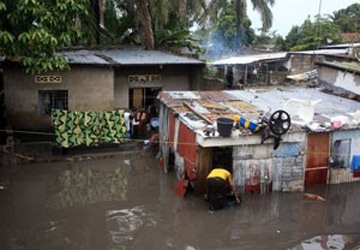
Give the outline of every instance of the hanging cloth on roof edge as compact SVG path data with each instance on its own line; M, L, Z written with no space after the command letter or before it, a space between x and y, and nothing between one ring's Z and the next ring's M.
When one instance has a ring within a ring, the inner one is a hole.
M350 165L350 169L351 173L360 173L360 155L353 155L352 160Z
M123 143L126 136L126 129L125 120L123 117L124 110L118 110L94 112L83 112L55 109L52 113L52 122L55 132L56 141L61 147L70 148L84 144L87 146L96 146L103 142L108 143Z

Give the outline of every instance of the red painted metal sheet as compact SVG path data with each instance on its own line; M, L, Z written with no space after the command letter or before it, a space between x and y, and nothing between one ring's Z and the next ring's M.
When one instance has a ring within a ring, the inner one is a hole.
M317 133L315 134L309 134L308 137L306 164L305 181L305 186L317 184L326 184L327 180L327 169L310 170L313 168L318 168L323 167L328 165L329 149L329 143L330 137L329 133Z
M178 154L184 158L185 167L187 175L190 180L194 180L196 177L195 167L196 157L196 134L192 131L185 125L181 122L180 123L179 129L178 148Z
M175 126L175 116L173 112L169 112L169 120L168 124L169 128L168 140L169 144L168 146L172 148L174 148L174 142Z
M173 187L173 191L175 194L177 196L181 198L184 197L185 194L188 186L189 180L187 180L183 178L179 180L177 184Z
M253 165L248 165L246 170L247 174L246 179L246 192L251 193L260 193L260 169L258 165L252 164Z

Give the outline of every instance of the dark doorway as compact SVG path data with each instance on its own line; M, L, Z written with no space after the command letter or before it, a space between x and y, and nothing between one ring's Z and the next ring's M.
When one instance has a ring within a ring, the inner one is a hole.
M158 88L131 88L133 89L129 89L129 107L132 108L146 108L150 106L157 105L158 103L157 96L159 92L162 89Z
M231 147L217 147L213 149L213 168L222 167L227 169L232 170L233 160L232 154L233 152L233 148Z

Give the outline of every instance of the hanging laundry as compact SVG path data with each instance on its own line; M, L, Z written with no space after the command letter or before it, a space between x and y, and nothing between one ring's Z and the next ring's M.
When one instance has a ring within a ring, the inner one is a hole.
M52 113L52 123L55 129L56 142L62 147L68 148L69 147L68 140L68 134L65 132L67 131L66 127L67 113L69 111L65 110L54 110Z
M61 147L68 148L78 146L84 144L87 146L96 146L103 142L110 143L122 143L126 133L126 128L122 110L115 110L107 112L99 111L101 112L82 112L62 110L57 109L52 111L52 121L55 131L56 141Z
M112 143L121 143L126 133L126 127L125 120L123 117L123 111L115 110L116 111L105 112L101 115L103 116L101 120L104 123L102 127L103 129L105 142Z

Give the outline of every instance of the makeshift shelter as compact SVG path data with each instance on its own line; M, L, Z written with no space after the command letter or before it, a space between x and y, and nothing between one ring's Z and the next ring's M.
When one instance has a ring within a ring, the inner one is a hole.
M356 99L360 100L360 62L355 56L344 54L345 55L329 56L322 60L317 62L319 74L319 83L327 88L328 90L340 95L349 96ZM360 53L358 57L360 58ZM360 49L357 50L360 51Z
M279 88L274 87L265 89L254 89L242 90L185 92L171 91L161 92L158 97L161 101L160 110L160 147L165 171L173 167L179 179L184 178L189 179L196 191L201 194L205 189L206 176L213 167L221 165L232 165L234 182L240 192L303 191L305 184L323 183L321 178L325 175L325 183L332 183L331 173L328 177L328 170L332 171L327 162L334 147L331 138L335 138L339 132L348 131L347 137L352 136L352 143L358 143L360 139L358 129L360 121L355 121L349 113L360 110L360 103L350 100L321 92L320 89L295 87ZM281 137L280 145L275 151L273 138L264 141L261 131L255 133L243 128L232 130L230 137L221 137L218 132L209 131L209 125L216 128L216 121L218 117L233 118L234 114L243 117L257 124L262 117L267 117L275 111L285 109L290 113L292 126L289 131ZM334 122L341 115L347 116L351 122L345 122L339 127L334 127ZM360 154L360 148L353 145L350 157ZM341 182L351 181L359 179L345 179ZM299 107L294 108L297 99Z
M223 78L227 83L228 88L237 88L249 84L272 84L272 85L284 83L289 75L299 75L306 73L304 77L298 77L301 81L305 81L316 76L316 67L315 62L328 55L332 55L349 53L349 49L347 48L340 47L335 49L327 49L303 51L254 54L245 55L218 60L210 63L219 69L217 70L221 73ZM310 73L310 77L306 75Z

